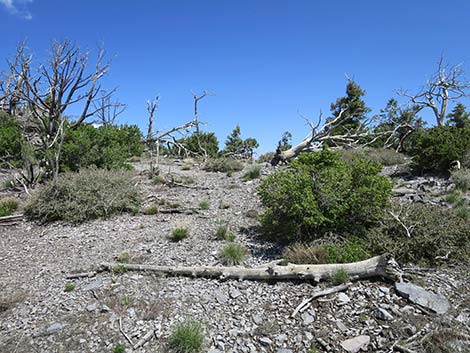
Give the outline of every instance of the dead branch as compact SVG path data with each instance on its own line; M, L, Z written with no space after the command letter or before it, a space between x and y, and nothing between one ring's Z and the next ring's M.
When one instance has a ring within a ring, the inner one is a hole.
M319 291L313 294L312 297L305 299L299 304L291 315L291 317L296 317L297 313L303 311L308 308L308 307L313 300L317 298L335 293L343 291L350 287L353 283L345 283L347 284L342 284L334 287L328 288L324 290Z
M141 347L148 341L153 337L156 336L155 330L151 329L143 336L142 337L138 342L133 345L133 350L135 350Z
M91 272L73 273L66 275L66 279L74 279L85 278L94 277L97 273L94 271L89 271Z
M373 277L396 278L399 274L397 270L397 264L390 255L386 254L355 263L336 264L296 265L279 266L278 265L254 268L228 267L208 266L158 266L138 264L126 264L104 263L100 266L100 270L105 271L111 271L118 266L131 271L138 271L151 272L173 276L202 277L220 279L261 280L289 280L296 279L320 281L330 279L337 271L342 270L346 272L351 279L368 278Z
M130 338L125 332L122 327L122 321L120 317L119 318L119 330L121 333L129 343L132 346L134 346L134 344Z
M0 217L0 226L3 225L3 226L12 225L17 223L23 220L24 216L23 214L18 214L20 215L16 215L6 216Z

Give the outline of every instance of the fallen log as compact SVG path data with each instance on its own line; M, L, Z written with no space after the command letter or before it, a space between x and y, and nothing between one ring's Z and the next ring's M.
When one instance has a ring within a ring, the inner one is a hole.
M23 220L24 216L23 214L20 214L16 215L6 216L0 217L0 225L12 225L17 223L22 220Z
M100 271L112 271L117 268L121 270L149 272L174 276L204 277L208 278L225 279L254 280L295 280L295 279L320 281L329 279L339 271L344 271L351 280L362 278L381 277L395 279L400 275L397 264L391 255L385 254L358 262L341 264L328 264L302 265L290 264L286 266L274 265L253 268L210 266L162 266L138 264L103 263L100 267Z

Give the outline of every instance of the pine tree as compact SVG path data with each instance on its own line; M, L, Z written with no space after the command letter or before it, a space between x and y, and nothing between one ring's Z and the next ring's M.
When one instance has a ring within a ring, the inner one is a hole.
M448 120L446 125L455 126L459 128L464 128L470 126L470 114L466 111L466 107L462 103L458 103L453 109L452 112L447 115Z
M330 108L332 115L331 119L337 118L342 110L344 110L343 115L344 119L342 124L333 128L332 135L338 135L345 134L349 131L353 131L359 129L362 121L371 110L366 104L362 98L365 94L365 92L354 80L349 80L346 87L346 96L338 98L335 103L332 103Z

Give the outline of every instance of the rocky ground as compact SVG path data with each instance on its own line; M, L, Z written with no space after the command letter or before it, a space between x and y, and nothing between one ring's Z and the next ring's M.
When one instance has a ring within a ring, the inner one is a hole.
M75 226L64 224L39 225L24 221L12 226L0 226L0 352L112 352L118 343L124 344L129 352L167 352L166 340L175 324L189 317L204 322L207 352L359 352L388 352L414 346L410 343L430 338L430 329L438 329L432 339L450 347L450 352L469 352L470 287L467 263L461 266L426 270L408 269L406 279L426 289L407 299L393 284L377 280L355 282L345 291L316 299L293 318L294 309L317 290L330 284L286 282L223 281L177 277L165 277L133 272L118 274L103 272L93 277L68 280L66 274L96 269L101 262L114 261L125 252L133 263L168 265L219 265L219 250L226 242L215 239L215 230L221 221L228 223L237 240L251 251L245 265L254 266L279 258L280 250L276 245L257 240L255 232L256 216L261 210L256 191L259 180L245 182L241 179L242 171L228 178L225 174L204 172L193 164L188 171L184 163L171 163L161 168L162 173L191 177L194 181L191 188L153 184L147 177L140 175L135 178L141 185L148 204L156 202L187 210L183 213L146 215L125 215ZM190 236L177 244L166 238L172 230L180 225L190 229ZM403 180L400 186L404 195L418 194L420 184ZM143 346L133 350L123 333L135 344L149 332L156 332ZM204 200L209 201L209 210L199 210L199 203ZM75 284L74 290L65 291L66 285ZM144 170L144 165L137 165L137 170Z

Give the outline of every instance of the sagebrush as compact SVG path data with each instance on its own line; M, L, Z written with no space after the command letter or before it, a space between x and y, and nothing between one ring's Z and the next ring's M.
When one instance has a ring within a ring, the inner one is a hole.
M116 171L89 169L74 173L63 173L55 180L51 180L38 189L31 198L25 208L25 213L28 218L42 222L63 221L78 223L97 218L107 218L115 214L126 212L135 213L139 211L141 201L140 192L132 178L132 173L125 171Z

